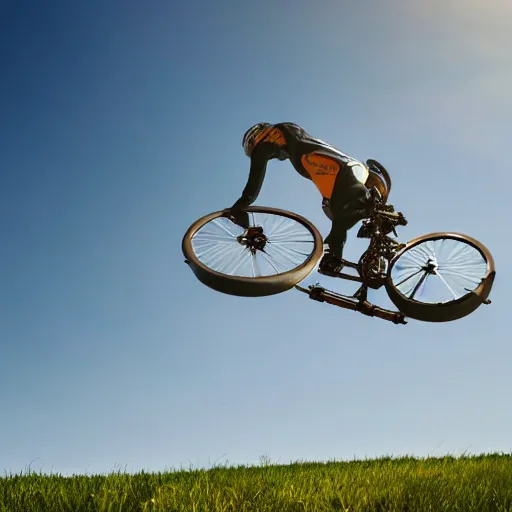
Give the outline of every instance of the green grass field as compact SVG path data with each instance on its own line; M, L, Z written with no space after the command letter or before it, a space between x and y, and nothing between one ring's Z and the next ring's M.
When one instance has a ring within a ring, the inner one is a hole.
M175 471L162 473L140 473L132 475L118 472L107 475L69 477L31 473L0 477L0 512L87 511L202 511L278 511L282 512L309 511L401 511L458 511L463 512L512 511L512 455L490 454L490 455L417 459L413 458L384 458L373 460L319 463L296 463L288 465L274 465L267 463L257 467L218 467L208 470Z

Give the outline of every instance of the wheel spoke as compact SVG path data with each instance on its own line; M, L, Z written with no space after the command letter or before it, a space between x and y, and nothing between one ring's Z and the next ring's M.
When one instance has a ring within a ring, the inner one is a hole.
M236 243L236 237L230 238L225 235L220 235L212 233L200 233L194 237L194 242L197 243L215 242L222 243Z
M464 255L463 253L469 249L466 244L456 244L452 250L449 254L447 258L453 262L454 261L460 260L464 260Z
M414 297L421 286L425 281L429 275L426 271L422 276L421 278L414 288L409 298L413 301Z
M457 296L453 290L443 277L438 271L435 271L435 275L440 278L447 288L448 288L452 295L455 301L458 297Z
M273 244L278 243L281 245L289 244L302 243L307 243L311 244L315 243L311 240L282 240L276 241L276 240L272 238L271 240L269 237L268 242Z
M227 272L230 270L230 266L234 266L234 268L239 268L237 267L241 264L236 262L240 260L243 262L245 247L239 245L238 251L234 252L230 258L224 257L219 266L216 270L221 273L230 274L234 272L232 269L231 272Z
M261 277L261 272L258 261L257 260L257 253L253 254L251 254L251 264L253 272L253 277Z
M274 265L274 263L266 251L263 248L262 253L262 255L273 269L275 270L276 274L279 274L280 272L276 265Z
M271 245L272 249L276 252L276 256L280 256L289 261L292 265L296 265L297 261L293 259L291 255L286 252L286 250L285 250L278 245ZM266 254L270 254L268 250Z
M295 237L299 237L303 238L306 233L302 230L295 229L297 230L291 230L287 232L280 234L276 234L272 232L271 231L268 235L268 239L276 242L278 241L280 242L288 240L295 240L294 236ZM312 241L312 237L310 240Z
M442 270L443 274L451 276L460 280L465 280L477 283L481 282L481 277L476 276L481 276L485 274L485 271L476 273L472 275L458 271L450 269L440 269L438 270Z
M262 276L262 274L259 262L258 261L258 257L259 253L255 254L255 266L257 271L257 275L258 277Z
M197 255L199 259L213 258L220 253L224 253L224 254L232 249L231 246L227 247L220 244L213 244L205 247L202 251L197 251Z
M226 268L226 270L221 273L227 273L227 270L232 263L240 256L242 252L240 247L235 247L227 253L223 251L216 253L214 258L211 259L209 265L212 269L220 272L222 269Z
M274 220L275 224L269 231L274 237L278 236L282 233L286 234L287 232L291 231L290 226L287 226L287 220L290 220L285 217L281 217L278 221Z
M411 263L415 265L417 267L422 267L424 264L424 259L421 258L421 253L420 255L418 251L414 251L415 247L409 251L405 253L403 257L406 262L411 259Z
M411 274L407 277L398 283L396 285L397 288L407 281L423 271L424 270L420 268L418 271L413 274Z
M426 244L424 245L420 245L416 247L419 254L417 255L421 258L428 261L429 260L435 258L435 251L430 247Z
M233 238L236 238L237 235L230 231L225 224L226 223L221 222L220 219L216 219L212 221L213 226L219 227L219 228L225 232Z
M251 254L249 250L248 249L244 247L241 253L241 256L240 261L230 273L231 275L235 275L239 268L244 264L244 259L246 263L247 261L247 256Z
M281 251L289 251L306 258L309 256L309 253L305 253L299 250L292 247L285 247L287 248L281 247L279 246L283 244L278 245L274 243L270 242L269 242L272 246L273 247L277 249L277 248Z
M441 265L438 267L444 270L457 271L463 272L464 271L479 270L479 267L486 267L485 262L468 262L464 264L452 264L451 262L449 266L445 265Z

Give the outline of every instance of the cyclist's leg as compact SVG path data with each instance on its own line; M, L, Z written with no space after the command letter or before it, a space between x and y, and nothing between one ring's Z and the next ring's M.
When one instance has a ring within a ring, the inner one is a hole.
M339 266L347 236L347 232L359 221L367 217L368 191L364 185L357 180L352 176L345 176L341 179L336 181L330 203L330 207L332 214L332 224L330 234L325 238L325 242L329 247L329 251L324 257L322 261L324 265L333 266Z
M333 218L331 209L330 205L330 201L326 198L323 198L322 203L322 209L325 215L332 221Z
M329 245L330 252L338 258L342 257L343 248L346 241L348 230L352 228L357 222L363 219L367 216L367 212L363 202L359 198L344 204L344 208L332 208L333 218L330 234L325 238L325 243Z

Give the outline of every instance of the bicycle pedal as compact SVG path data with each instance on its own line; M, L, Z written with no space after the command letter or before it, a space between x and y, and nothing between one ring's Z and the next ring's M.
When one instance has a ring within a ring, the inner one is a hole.
M344 259L341 259L341 262L343 266L344 267L356 269L358 268L358 264Z
M341 271L337 272L338 271L333 271L325 269L318 269L318 273L325 275L329 277L340 277L341 273Z

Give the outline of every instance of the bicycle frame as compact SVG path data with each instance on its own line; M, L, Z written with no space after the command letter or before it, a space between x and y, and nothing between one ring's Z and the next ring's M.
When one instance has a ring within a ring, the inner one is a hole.
M370 240L367 250L362 254L357 263L342 259L344 266L355 269L358 275L353 275L342 272L334 273L318 270L322 274L362 284L352 297L335 293L318 286L310 286L308 290L296 285L298 290L309 294L311 299L332 304L347 309L355 310L369 316L376 316L396 323L406 324L405 317L402 313L384 309L367 302L368 288L377 289L385 284L388 265L392 259L405 245L398 242L387 235L392 232L396 235L396 225L407 225L407 221L401 212L395 212L394 207L383 202L378 195L372 192L372 200L369 207L369 213L358 232L357 238L366 238Z
M333 274L324 274L351 281L360 282L361 286L354 296L365 299L368 288L377 289L385 284L387 266L396 253L406 245L401 244L387 235L392 232L396 235L396 225L406 225L407 221L401 212L395 212L393 206L384 204L374 196L369 208L369 217L365 219L357 235L358 238L366 238L370 240L367 250L362 254L357 263L343 260L344 266L355 269L358 275L356 276L342 272Z

